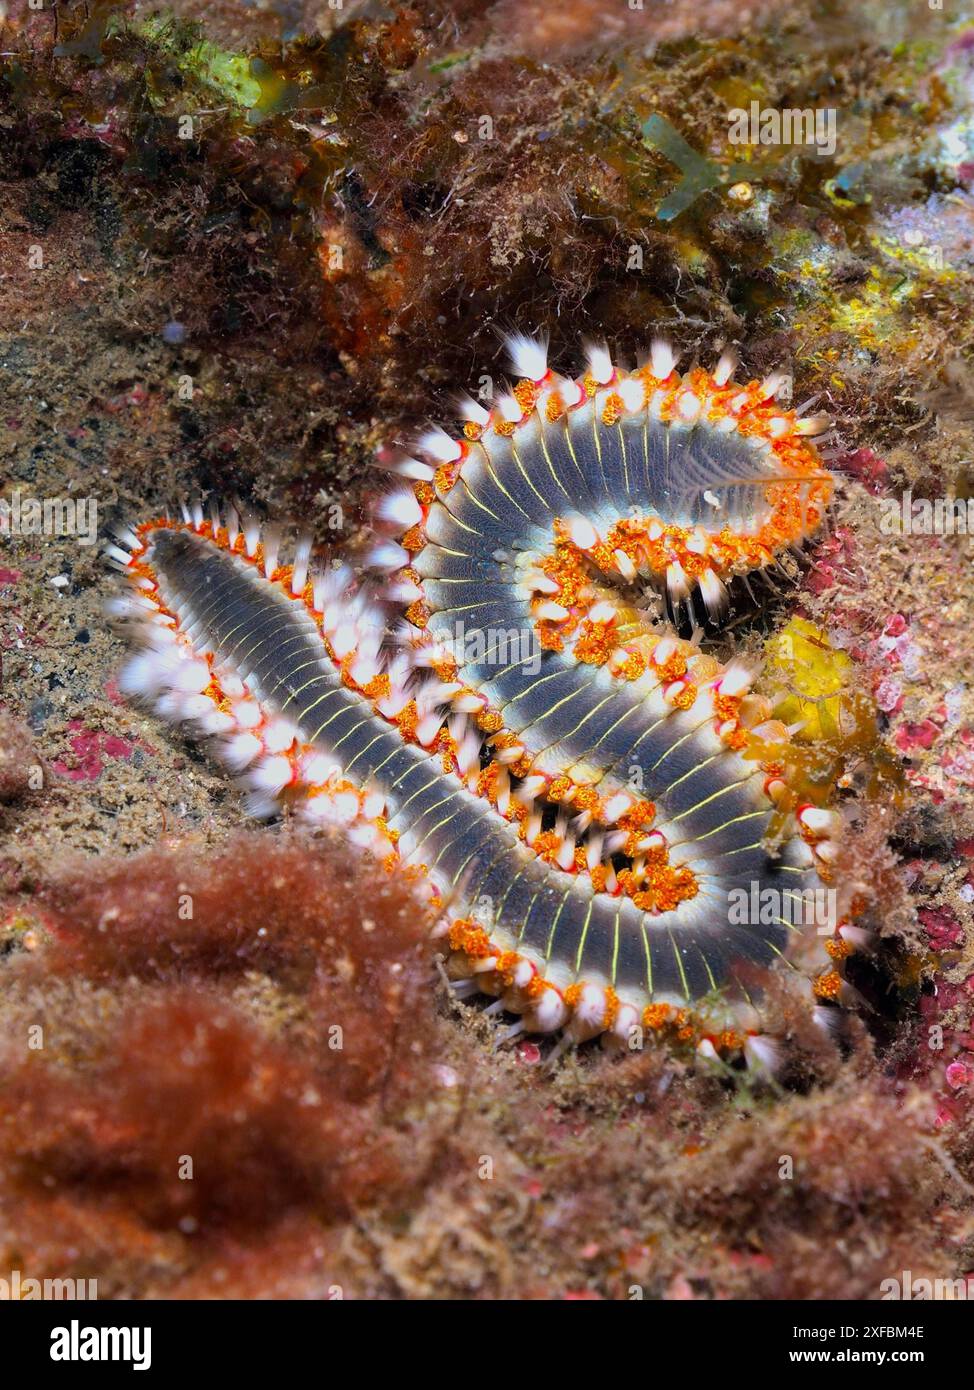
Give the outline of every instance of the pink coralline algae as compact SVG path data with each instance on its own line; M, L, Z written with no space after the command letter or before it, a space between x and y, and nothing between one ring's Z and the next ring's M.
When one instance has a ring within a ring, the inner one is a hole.
M943 759L944 772L957 784L969 787L974 785L974 731L965 728L959 735L961 747L953 750Z
M968 1088L974 1080L974 1056L969 1059L957 1060L948 1064L945 1070L945 1075L948 1085L955 1091Z
M74 720L68 725L74 736L70 739L71 756L70 760L58 759L53 764L53 769L58 775L73 781L93 781L98 779L104 769L104 758L128 760L133 753L135 745L124 738L85 728L83 721Z
M904 697L901 683L893 678L885 677L879 681L875 691L876 706L885 713L889 714L897 712L902 706Z
M832 464L836 470L853 477L862 484L871 495L879 495L888 473L886 461L868 448L862 448L841 456Z
M816 554L815 565L809 572L805 580L805 588L815 595L819 595L833 588L840 583L843 573L847 574L852 564L853 544L851 533L844 528L836 528L832 535L820 542Z
M886 665L900 668L908 679L916 679L921 671L922 651L912 635L907 619L900 613L894 613L889 617L882 633L873 644L873 650L877 658Z
M940 731L937 725L931 719L926 719L919 723L906 723L896 730L895 740L899 749L906 752L916 748L930 749L939 735Z
M931 947L934 951L943 952L959 946L963 940L963 931L950 910L938 908L919 908L918 917L925 929Z

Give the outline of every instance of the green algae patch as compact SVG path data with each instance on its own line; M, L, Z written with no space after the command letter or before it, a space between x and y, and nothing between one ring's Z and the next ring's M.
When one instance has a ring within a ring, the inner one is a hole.
M263 85L252 73L252 58L248 55L225 51L206 39L195 38L186 28L167 18L152 17L133 26L133 31L173 60L179 72L239 108L249 110L262 102Z

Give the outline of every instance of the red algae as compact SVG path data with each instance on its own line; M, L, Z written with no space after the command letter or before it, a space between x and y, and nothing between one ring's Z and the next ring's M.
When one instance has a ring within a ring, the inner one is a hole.
M32 1270L83 1267L108 1292L148 1280L157 1291L222 1260L227 1251L283 1239L297 1258L295 1222L301 1220L308 1289L332 1276L321 1266L319 1233L368 1202L380 1209L413 1187L424 1171L404 1117L409 1098L432 1084L436 1031L421 911L401 885L361 878L355 888L332 848L311 842L241 836L210 858L169 846L114 865L89 865L64 874L40 895L46 945L32 947L10 966L0 1062L0 1248L17 1249ZM256 1015L243 1006L244 986L258 1002Z
M58 775L73 781L98 780L104 768L104 758L128 760L132 756L133 744L126 739L97 730L87 729L79 719L68 723L71 734L69 741L70 755L68 759L56 759L52 765L52 770Z

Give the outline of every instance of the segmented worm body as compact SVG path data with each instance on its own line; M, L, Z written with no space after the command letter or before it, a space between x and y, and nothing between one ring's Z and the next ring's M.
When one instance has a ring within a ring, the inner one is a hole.
M667 346L657 343L646 366L626 373L595 350L580 381L554 376L539 344L518 338L511 347L522 380L489 410L467 401L461 439L433 430L391 465L406 481L377 507L377 540L358 579L349 567L309 573L311 542L303 537L284 565L278 533L215 504L123 530L110 554L133 588L114 608L142 648L123 672L123 688L212 740L224 762L245 777L253 812L266 816L286 803L304 820L345 825L350 839L396 870L415 871L440 907L450 972L500 999L527 1030L629 1041L638 1029L672 1027L706 1051L761 1053L760 1021L751 1001L757 972L789 957L796 926L787 904L830 877L836 820L832 810L799 801L789 774L791 734L750 689L752 673L741 662L723 666L646 605L655 593L673 609L701 600L714 621L727 609L727 583L771 564L820 525L833 487L809 437L823 427L777 405L775 380L734 385L731 361L680 376ZM838 923L830 964L809 985L819 1003L837 998L848 926ZM727 905L756 888L782 905L769 919L738 921Z

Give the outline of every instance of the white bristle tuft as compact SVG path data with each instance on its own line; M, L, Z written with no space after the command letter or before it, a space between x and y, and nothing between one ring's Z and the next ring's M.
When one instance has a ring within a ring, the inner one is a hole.
M328 582L328 574L319 572L312 577L312 605L315 612L322 613L327 602Z
M524 781L515 794L516 799L526 805L530 805L545 789L547 784L544 776L539 774L531 774Z
M751 686L753 679L753 674L749 668L739 662L731 662L719 680L719 687L721 695L733 697L744 694Z
M729 348L723 351L713 374L715 383L722 388L732 377L737 367L739 359L735 350Z
M223 735L232 732L234 725L233 716L215 707L200 719L201 729L206 735L213 736Z
M244 803L247 814L255 820L268 820L277 814L279 807L276 797L268 791L251 788L244 796Z
M788 373L777 370L769 374L762 382L759 389L763 400L769 400L775 397L783 385L790 379Z
M713 617L718 615L727 607L728 598L725 586L715 573L709 569L705 569L699 577L699 587L709 614Z
M568 531L570 539L580 550L590 550L598 544L599 538L597 533L586 517L576 516L568 521Z
M654 377L660 380L664 380L668 378L674 369L676 360L670 344L661 339L654 339L651 348L651 368Z
M238 727L245 730L254 729L259 725L263 717L260 707L255 700L248 698L243 698L234 703L232 709L233 716Z
M243 531L247 558L253 558L260 542L261 530L259 519L251 514L243 521Z
M332 801L336 815L343 824L350 824L356 820L361 812L357 795L351 791L339 791L333 796Z
M209 696L201 693L187 696L183 703L183 717L190 720L204 721L213 713L217 711L213 699Z
M461 776L465 776L472 771L479 770L482 739L476 730L468 729L459 746L456 754L458 766Z
M444 464L454 462L462 456L462 445L457 441L453 439L443 430L438 427L434 427L423 434L417 442L421 452L427 454L439 464Z
M358 632L354 624L348 622L339 624L330 641L336 657L341 661L355 650L358 644Z
M442 725L442 717L434 711L419 720L416 730L416 738L423 747L428 747L437 736Z
M298 732L292 723L282 718L276 718L269 723L263 734L263 743L266 750L272 754L283 753L290 749L298 736Z
M250 733L240 733L230 738L222 745L221 754L227 765L235 772L241 772L249 766L262 752L262 745L260 740L254 735Z
M420 587L411 581L400 581L390 585L388 592L388 598L394 603L407 606L422 597L422 591Z
M630 796L622 791L612 796L604 806L603 817L606 824L613 824L632 807L632 800Z
M798 819L805 830L812 834L834 834L838 832L841 822L836 813L823 808L808 805L801 808L798 813Z
M189 660L180 662L173 674L172 681L173 689L185 694L199 694L209 685L211 678L211 673L207 662L200 660Z
M160 653L155 651L146 651L138 654L126 662L122 668L118 680L119 689L124 694L139 697L152 696L161 689L171 669L170 665Z
M744 1045L744 1055L748 1066L756 1072L774 1076L781 1067L781 1048L778 1040L766 1034L747 1036Z
M524 756L526 749L522 743L515 743L507 747L499 750L495 754L496 762L502 766L510 765L518 761Z
M543 621L564 622L569 616L569 609L552 601L547 601L539 604L535 611L537 618Z
M432 481L435 476L435 468L429 464L409 456L404 455L389 465L389 470L399 476L412 481Z
M115 538L121 545L125 547L131 552L135 552L141 549L141 542L130 527L120 524L113 528Z
M838 927L838 933L841 938L856 950L870 952L876 947L876 933L847 923Z
M245 694L245 688L243 682L232 672L220 670L215 675L225 696L230 699L239 699Z
M304 535L298 539L295 549L291 587L292 595L297 596L303 593L307 580L310 557L312 546L312 539L310 535Z
M515 333L506 336L505 340L512 368L518 375L537 383L544 379L548 372L547 357L547 342L541 339L535 339L525 335Z
M292 781L293 769L289 759L283 756L272 756L261 760L249 775L250 783L255 790L277 795Z
M497 798L497 808L502 816L506 816L510 805L511 793L510 777L505 767L500 767L496 778Z
M540 593L553 596L561 591L561 585L554 579L540 571L532 571L526 577L526 585L532 593Z
M147 613L155 612L155 605L149 600L133 595L118 595L110 598L105 602L104 610L109 617L119 620L146 619Z
M489 411L480 403L468 395L464 394L457 400L457 408L461 418L481 428L485 428L489 424L490 416Z
M409 563L409 553L401 546L391 540L381 542L374 546L367 556L366 563L370 569L388 573L400 569Z
M361 687L365 687L378 675L379 671L375 650L360 650L349 669L349 673L351 680Z
M481 711L487 703L486 697L477 692L469 691L459 695L452 701L452 707L455 711L463 713L475 713Z
M632 560L626 552L620 549L616 549L613 553L613 557L620 574L627 580L631 580L635 578L637 573L635 565Z
M585 350L589 373L597 384L603 386L608 384L615 374L615 368L608 350L604 345L588 344Z
M386 495L380 503L377 512L380 520L407 530L417 525L422 519L422 509L412 492L400 491Z
M585 387L575 379L558 376L553 376L551 391L559 396L566 409L571 409L587 400ZM543 395L542 400L546 400L548 396L547 392Z
M667 566L666 575L667 590L672 600L685 598L689 591L689 582L685 571L680 561L673 561Z
M844 1019L844 1012L835 1006L817 1005L812 1008L812 1020L832 1041L837 1041L840 1036Z
M272 579L278 566L281 538L281 527L276 523L265 528L264 537L263 571L267 579Z
M340 770L333 758L324 753L316 752L310 754L303 760L300 771L301 780L307 785L321 787L325 786Z
M797 433L806 436L813 436L823 434L831 428L832 422L829 416L822 414L807 416L795 421L794 427Z
M574 863L575 849L575 841L573 837L569 835L560 848L556 856L556 861L559 867L566 871L570 869Z
M171 723L177 724L182 722L186 716L185 711L186 696L173 690L168 690L156 699L154 706L155 712L159 718Z

